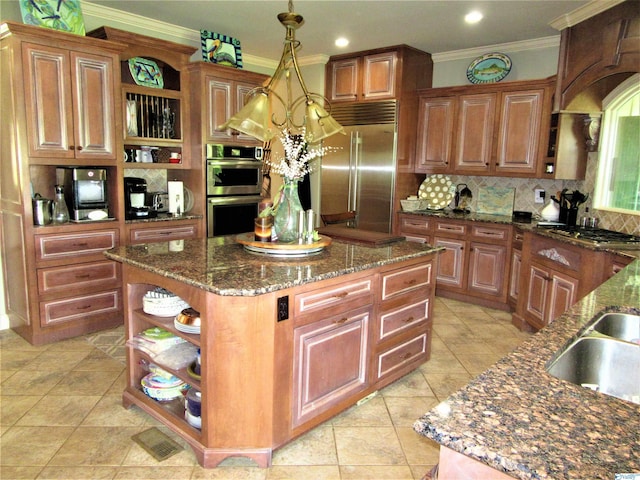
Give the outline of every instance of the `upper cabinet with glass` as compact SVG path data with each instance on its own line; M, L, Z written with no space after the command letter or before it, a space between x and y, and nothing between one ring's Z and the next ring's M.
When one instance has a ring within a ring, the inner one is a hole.
M137 150L140 146L150 147L154 157L154 163L162 164L162 168L173 168L188 167L189 157L187 138L189 129L189 83L187 79L186 67L196 48L107 27L100 27L87 35L125 43L127 47L120 57L120 74L122 89L121 97L123 117L123 134L125 151L131 149ZM173 152L181 153L182 163L178 165L170 163L170 157Z

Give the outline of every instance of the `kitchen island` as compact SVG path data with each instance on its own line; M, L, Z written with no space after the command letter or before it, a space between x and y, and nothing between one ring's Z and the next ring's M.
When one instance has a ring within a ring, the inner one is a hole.
M608 396L556 378L547 373L545 367L558 351L573 340L590 320L602 312L617 311L640 314L640 260L635 260L620 272L571 307L568 311L466 386L419 419L413 427L417 432L441 444L439 479L456 478L476 472L472 478L500 479L513 477L523 479L612 479L616 473L640 473L640 405ZM640 372L635 373L640 384Z
M147 373L144 364L154 360L131 345L127 350L127 386L123 395L124 406L136 405L175 431L191 445L201 466L214 467L227 457L246 456L262 467L270 466L272 451L418 367L430 357L434 287L432 273L438 248L404 241L373 247L334 241L318 254L295 258L281 258L248 252L234 237L226 237L132 245L106 251L106 257L122 263L127 340L149 327L162 327L201 349L201 378L195 378L190 367L174 369L159 365L202 393L202 429L193 428L184 418L184 401L158 402L144 394L140 381ZM199 312L202 320L200 335L181 332L174 325L174 319L144 313L143 296L159 286L175 294Z

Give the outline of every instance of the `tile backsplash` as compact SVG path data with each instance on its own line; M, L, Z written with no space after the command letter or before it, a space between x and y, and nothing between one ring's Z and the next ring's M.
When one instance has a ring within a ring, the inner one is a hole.
M500 177L463 176L454 175L450 176L454 184L465 183L474 195L470 207L472 211L477 211L477 205L478 193L481 187L490 187L515 188L514 210L531 211L535 217L539 217L540 213L549 197L566 187L569 191L578 190L584 193L589 193L590 198L579 209L578 218L585 216L586 208L589 208L588 216L593 216L599 218L599 227L632 234L640 235L640 215L623 214L594 209L592 205L592 199L597 171L598 153L589 153L585 180L580 181L534 179L527 179ZM534 189L543 189L546 193L545 203L541 204L534 203Z

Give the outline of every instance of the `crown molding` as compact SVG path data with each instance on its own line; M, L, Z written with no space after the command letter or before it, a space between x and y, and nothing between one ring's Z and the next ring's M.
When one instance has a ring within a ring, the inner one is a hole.
M591 2L580 7L567 14L559 16L550 22L549 25L559 31L573 26L615 6L626 1L624 0L591 0Z
M529 40L490 45L472 48L432 54L432 59L434 63L473 58L487 53L493 51L497 51L503 53L509 53L521 51L542 49L549 48L555 48L559 47L560 41L560 34L552 36Z

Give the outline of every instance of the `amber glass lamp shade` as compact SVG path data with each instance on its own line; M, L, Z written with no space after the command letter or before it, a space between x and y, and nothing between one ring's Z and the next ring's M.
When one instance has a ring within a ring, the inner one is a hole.
M243 108L230 118L222 125L217 128L220 130L231 128L265 142L271 139L275 135L270 119L270 101L266 92L260 91L253 95L253 97L247 102Z
M305 114L306 141L311 144L316 143L328 137L337 133L345 134L343 127L332 117L328 114L324 108L314 101L310 99L307 103Z

